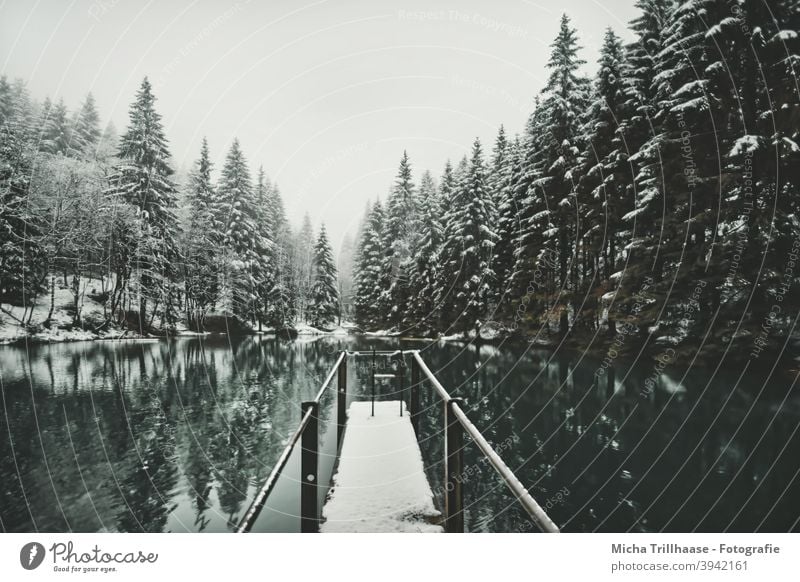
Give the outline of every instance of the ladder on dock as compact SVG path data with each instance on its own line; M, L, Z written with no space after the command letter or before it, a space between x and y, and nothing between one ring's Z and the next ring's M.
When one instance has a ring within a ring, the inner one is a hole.
M274 489L295 447L300 443L300 510L301 532L356 531L443 531L450 533L464 533L463 461L464 437L468 436L514 495L532 521L541 531L554 533L560 530L465 414L462 399L452 398L425 363L418 350L367 352L341 352L313 401L302 402L302 416L299 424L238 526L237 534L251 531L270 494ZM417 440L420 426L422 375L442 402L444 413L444 500L441 518L433 503L433 496L427 481ZM337 468L333 477L333 490L321 513L319 506L319 412L321 398L331 387L336 376ZM347 362L359 358L371 358L371 402L354 401L347 413ZM397 400L376 402L376 380L396 380ZM389 358L396 366L392 374L377 374L377 356ZM411 357L411 381L407 391L405 386L406 355Z

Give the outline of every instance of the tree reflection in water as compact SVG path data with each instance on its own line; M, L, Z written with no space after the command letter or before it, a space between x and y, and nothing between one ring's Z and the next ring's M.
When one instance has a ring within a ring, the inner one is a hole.
M620 362L598 377L599 361L577 354L559 354L520 347L327 338L288 342L269 337L209 338L138 342L101 342L0 348L2 398L0 453L0 527L6 531L230 531L239 520L300 420L300 402L314 397L341 349L422 348L425 360L451 394L463 398L468 415L565 531L722 531L783 531L797 526L800 489L794 477L800 465L798 428L800 405L788 379L752 369L737 386L739 370L735 361L709 382L709 373L671 369L648 395L641 390L653 369L645 362L631 368ZM491 467L467 439L464 480L467 527L472 531L531 531L530 524ZM424 411L419 441L436 499L442 501L442 404L427 386L420 392ZM332 391L323 398L321 425L324 471L331 472L335 430ZM296 483L289 483L274 501L280 527L292 532L298 507ZM349 391L353 397L369 397L369 358L349 362ZM394 384L378 383L379 396L393 397ZM290 462L288 480L297 468Z

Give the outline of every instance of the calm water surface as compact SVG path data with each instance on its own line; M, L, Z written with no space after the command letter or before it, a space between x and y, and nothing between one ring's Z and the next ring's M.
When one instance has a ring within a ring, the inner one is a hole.
M161 341L93 342L0 348L0 529L6 531L228 531L235 527L299 421L301 401L313 398L341 349L386 349L400 346L400 342L351 338L288 342L269 337L213 338ZM598 362L586 357L513 347L404 343L402 347L424 349L424 357L448 390L464 399L468 414L564 531L797 531L800 512L800 399L789 377L751 370L741 379L735 361L712 378L710 371L689 373L669 367L649 394L643 391L654 368L648 363L619 367L597 381ZM467 441L463 476L468 528L472 531L531 531L528 521L473 445ZM256 531L299 531L298 459L295 454L257 524ZM441 498L442 457L441 402L423 389L424 414L420 437L428 475L437 498ZM335 449L334 394L329 392L322 401L321 477L329 481ZM368 393L368 361L350 362L349 391L356 399ZM379 385L379 393L391 392L392 386Z

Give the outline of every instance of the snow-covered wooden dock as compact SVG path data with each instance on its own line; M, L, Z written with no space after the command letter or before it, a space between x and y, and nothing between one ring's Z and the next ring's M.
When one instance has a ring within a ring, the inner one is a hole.
M337 470L333 478L332 489L323 510L321 532L442 532L443 528L439 523L441 515L434 505L433 495L425 473L421 454L408 412L400 415L400 401L375 402L375 415L372 417L371 402L353 402L349 408L346 428Z
M556 533L559 529L467 416L461 399L451 397L423 360L418 350L372 352L341 352L314 399L302 403L302 417L296 430L287 440L286 446L236 529L241 533L252 531L266 500L274 490L296 447L300 446L300 531L305 533L358 532L437 532L460 533L466 531L462 484L464 472L463 450L466 436L501 478L531 519L542 531ZM417 437L424 408L421 404L421 389L428 383L427 407L437 398L443 407L443 490L441 512L435 506L433 493L426 476ZM333 385L336 380L336 418L337 466L324 507L319 512L320 484L319 442L320 399ZM348 359L371 358L370 401L353 401L348 411ZM394 379L398 401L376 401L376 379ZM378 374L377 357L388 358L396 371L392 374ZM411 382L406 392L405 373L407 356L411 356Z

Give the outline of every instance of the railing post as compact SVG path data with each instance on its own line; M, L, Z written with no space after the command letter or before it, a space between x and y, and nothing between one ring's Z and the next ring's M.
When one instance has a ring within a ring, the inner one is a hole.
M444 402L445 432L445 449L446 453L445 464L445 532L450 533L464 533L463 501L462 483L463 477L463 430L458 420L453 413L453 407L461 404L462 400L457 398Z
M302 434L301 449L301 533L317 533L319 529L318 494L318 421L319 403L312 401L302 403L302 413L304 417L309 407L312 411L308 424Z
M414 354L412 354L411 361L411 381L409 407L412 425L417 436L419 433L419 423L420 405L419 398L420 372L418 363Z
M404 377L404 369L405 363L403 355L403 351L401 349L400 356L398 361L397 378L397 383L398 399L400 403L400 416L403 417L403 405Z
M372 366L371 373L372 371L371 390L371 416L375 416L375 383L376 361L376 356L374 348L372 351Z
M337 404L337 443L341 444L344 432L346 420L347 392L347 354L343 351L343 357L338 369Z

